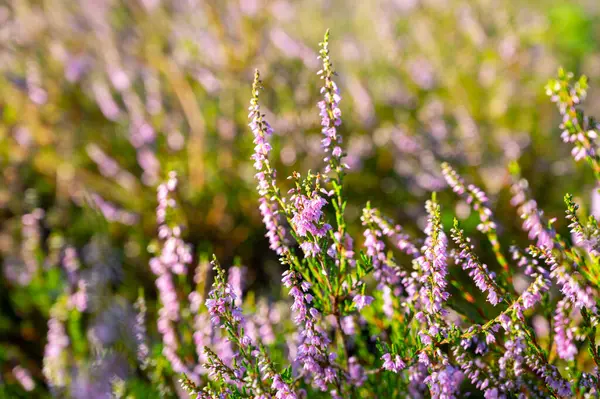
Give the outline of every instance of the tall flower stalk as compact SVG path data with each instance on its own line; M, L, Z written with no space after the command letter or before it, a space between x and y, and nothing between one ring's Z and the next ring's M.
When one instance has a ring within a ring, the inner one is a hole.
M188 366L178 353L180 346L180 339L177 327L178 323L181 319L181 306L177 291L174 275L181 275L185 274L192 259L191 250L181 237L182 226L172 224L169 218L177 205L174 195L178 184L176 172L170 172L168 180L158 186L157 193L158 205L156 211L156 218L158 226L158 235L160 242L160 253L150 260L150 268L156 276L156 286L159 294L160 306L158 313L157 325L163 341L163 354L169 362L176 373L184 373L197 384L200 380L198 375L192 370Z
M586 76L582 76L577 81L573 82L574 75L570 72L566 72L561 68L558 72L558 78L550 81L546 86L546 94L550 97L552 102L556 103L563 120L560 126L562 130L561 137L564 142L572 144L572 155L576 162L585 159L591 167L598 182L600 182L600 155L598 152L598 130L599 126L595 120L585 115L578 107L587 95L588 84Z
M484 191L472 184L466 184L461 176L447 163L442 163L442 172L448 184L454 192L462 198L476 211L479 216L480 223L477 228L485 234L492 246L495 255L498 262L503 269L510 283L511 276L508 263L502 251L498 237L497 230L497 226L493 219L493 215L488 203L488 198Z
M469 275L474 281L478 288L483 292L487 292L487 298L490 303L495 306L502 301L506 293L495 281L495 273L489 271L487 266L481 262L473 250L473 246L470 242L470 239L464 235L464 231L460 229L458 219L454 219L454 228L451 230L452 238L461 251L457 256L457 263L461 264L464 271L469 271Z
M273 131L269 123L265 120L265 116L260 109L259 100L260 90L262 90L262 84L258 70L256 70L252 87L252 97L250 102L248 118L250 119L249 125L254 135L254 153L252 157L256 171L255 177L258 183L257 190L261 197L259 200L260 204L259 209L263 218L263 221L267 229L266 236L269 238L270 248L280 255L287 252L286 237L286 231L280 220L279 213L279 205L277 201L280 200L279 191L275 181L276 175L276 171L271 165L268 157L272 148L269 140L272 135Z

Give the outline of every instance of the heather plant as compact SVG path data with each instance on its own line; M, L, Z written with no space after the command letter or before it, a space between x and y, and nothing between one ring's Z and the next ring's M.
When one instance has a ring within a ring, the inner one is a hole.
M539 94L543 82L561 61L596 78L594 49L581 47L590 33L580 21L592 20L598 6L570 4L558 8L502 2L501 11L484 1L378 1L373 5L304 1L181 2L177 1L96 2L91 9L82 4L23 0L0 6L0 35L7 45L0 49L0 180L0 255L3 261L0 294L0 397L187 397L184 389L201 397L511 397L594 396L598 385L596 340L598 272L596 190L589 183L598 177L596 122L581 112L588 82L563 72L546 87L562 118L561 135L550 135L553 119L548 100ZM326 23L342 30L331 44L326 37L319 53L310 46ZM255 77L247 116L248 82L256 65L264 73ZM341 73L335 75L330 50ZM576 163L562 158L571 150ZM229 266L222 269L212 253Z
M244 333L242 313L232 287L225 283L224 272L216 265L217 278L206 303L214 325L226 332L227 340L235 349L234 361L230 367L214 352L207 348L210 383L201 389L186 377L182 385L199 397L316 397L327 393L332 397L417 397L450 398L478 392L486 398L596 396L598 387L597 306L597 254L594 249L597 224L592 216L584 227L579 220L578 207L568 193L564 199L573 244L559 235L531 197L515 163L511 167L514 181L512 202L531 243L527 248L502 248L497 222L485 193L473 184L468 184L448 163L442 165L443 174L452 190L465 200L479 218L478 228L493 250L497 267L489 267L479 259L476 248L456 218L447 235L436 193L424 204L427 216L423 238L412 237L368 204L363 211L364 249L354 248L354 240L346 233L344 179L347 172L342 137L338 130L343 118L338 108L341 98L330 57L327 32L320 50L323 100L318 103L322 121L324 172L293 173L288 179L292 186L285 196L270 161L272 128L260 110L259 96L262 84L258 70L254 79L249 117L255 145L254 161L261 210L271 246L287 269L281 278L291 297L296 334L286 337L289 366L281 375L274 369L267 352ZM559 80L550 82L547 89L565 117L563 139L575 143L575 160L585 157L595 168L594 123L574 107L585 94L584 80L572 85L571 76L559 71ZM473 290L462 287L451 293L450 285L455 275L467 272L474 286L484 295L491 308L477 304ZM552 333L541 336L536 314L546 314ZM524 281L518 286L513 280L518 273ZM385 249L387 240L398 252Z

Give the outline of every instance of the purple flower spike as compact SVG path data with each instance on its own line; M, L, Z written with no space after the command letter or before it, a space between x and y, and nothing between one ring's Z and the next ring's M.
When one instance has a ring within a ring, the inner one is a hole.
M374 298L370 296L360 295L356 295L353 300L356 306L359 311L363 309L365 307L370 305L374 299Z

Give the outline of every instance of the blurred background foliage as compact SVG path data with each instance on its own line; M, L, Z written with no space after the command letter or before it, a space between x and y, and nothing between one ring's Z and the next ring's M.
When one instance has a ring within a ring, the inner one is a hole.
M591 95L585 105L592 115L600 103L597 89L600 75L600 3L593 1L452 0L296 1L272 0L157 0L115 1L12 0L0 6L0 181L0 386L4 395L19 397L12 368L21 363L40 382L48 316L63 292L76 289L62 270L67 247L79 254L93 307L68 320L76 358L84 361L91 330L109 325L116 318L130 317L140 288L144 289L151 314L156 310L154 278L147 265L154 247L156 188L170 170L178 171L181 184L179 195L184 236L196 255L214 252L226 265L237 255L248 268L248 287L267 295L278 296L280 272L276 256L269 251L257 206L251 161L252 138L246 123L253 69L260 68L266 90L262 102L275 131L275 162L281 181L293 171L321 168L317 45L327 27L332 32L331 52L342 92L343 133L351 171L347 179L351 232L361 237L360 212L367 200L415 233L422 226L423 202L433 191L440 191L446 228L456 213L475 237L476 218L446 190L439 164L446 160L490 195L499 218L503 243L524 238L518 217L509 204L507 163L517 159L536 199L549 216L558 217L557 228L565 230L563 193L575 192L579 202L600 215L600 200L594 197L591 173L582 165L573 163L559 136L557 112L544 93L544 86L560 65L590 78ZM103 348L122 341L106 336ZM73 397L87 397L83 388Z

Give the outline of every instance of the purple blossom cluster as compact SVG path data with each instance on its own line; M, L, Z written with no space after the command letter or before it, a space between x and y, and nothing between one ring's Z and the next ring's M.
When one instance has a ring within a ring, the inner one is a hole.
M13 368L12 372L14 376L25 391L30 392L35 389L35 381L33 380L29 371L21 366L18 365Z
M531 247L530 252L532 255L537 256L545 262L550 269L550 276L555 279L561 289L561 292L578 308L587 308L593 311L596 311L596 296L591 286L587 285L582 285L580 281L582 277L580 273L570 270L566 260L561 262L554 256L550 250L544 247L539 248Z
M495 343L495 339L494 332L498 331L499 325L495 324L490 330L482 335L476 335L471 338L466 338L462 339L460 345L455 346L453 350L455 360L460 367L465 377L478 389L484 392L484 398L507 398L499 389L502 385L500 376L496 375L488 364L487 364L480 358L474 357L478 355L482 356L487 354L489 346ZM471 331L475 331L475 328L470 328Z
M32 211L21 216L21 234L22 238L21 245L18 256L13 259L9 259L4 261L3 273L7 279L17 284L25 286L30 283L39 270L38 257L38 252L40 248L41 232L41 223L45 215L42 209L37 208Z
M541 268L536 272L533 273L529 276L535 279L531 283L518 299L514 306L515 311L520 315L525 309L530 309L540 302L544 293L548 292L551 286L551 282L550 277L546 270Z
M338 373L334 362L336 357L335 353L329 351L330 340L324 329L320 326L321 320L321 313L311 305L314 298L310 292L311 284L301 280L301 276L291 270L284 272L282 281L284 286L291 289L289 294L294 300L291 308L294 313L294 322L300 329L300 344L294 362L301 366L305 374L311 377L312 383L322 391L326 391L329 384L335 384L338 380Z
M492 247L497 261L502 267L506 276L506 280L510 280L509 265L503 254L498 237L496 223L493 219L493 215L488 203L488 197L481 189L472 184L466 185L461 176L447 163L442 163L442 172L449 186L477 212L480 222L476 228L485 234Z
M339 88L332 78L334 74L333 66L330 59L328 37L329 33L327 31L324 41L320 44L321 48L319 57L322 61L323 67L318 73L324 81L324 86L320 89L324 99L318 103L319 113L321 120L322 132L325 137L321 140L323 149L326 154L331 153L324 160L327 164L325 171L326 174L333 170L340 174L342 166L341 159L343 156L343 151L341 147L342 137L338 132L338 128L342 123L339 105L341 98L339 94Z
M407 367L398 354L394 355L389 353L385 353L382 357L383 363L382 368L391 372L398 373Z
M276 203L272 203L264 197L260 199L260 204L259 209L263 218L263 222L267 229L266 237L269 239L270 244L270 248L280 255L286 251L287 247L284 242L286 233L284 228L279 221L278 214L278 208Z
M440 399L454 399L458 397L457 395L461 384L464 378L464 376L461 370L451 365L447 365L439 368L430 373L428 377L425 379L425 383L430 387L431 398Z
M554 342L556 346L556 350L559 357L568 361L572 361L578 352L577 348L574 341L574 333L570 326L571 319L570 317L572 305L567 298L562 298L557 304L553 320L554 322Z
M394 230L390 229L388 224L382 220L376 208L366 207L363 211L361 218L362 224L366 227L363 234L365 238L364 245L367 251L366 252L372 261L375 271L374 277L382 287L387 285L398 295L402 292L397 290L402 288L402 281L405 274L394 265L392 260L387 257L385 250L386 246L383 240L384 236L391 237L395 242ZM397 242L400 250L405 251L411 255L415 256L420 253L416 248L405 236Z
M377 209L372 209L370 213L370 217L375 225L379 227L383 236L385 236L401 251L407 254L407 255L415 257L419 255L419 249L414 243L412 238L408 234L404 233L402 227L397 224L393 225L391 221L382 216Z
M461 264L463 270L468 271L476 286L483 292L487 292L487 298L490 303L495 306L502 301L502 290L494 280L496 274L489 271L487 265L481 263L473 251L474 247L470 242L470 238L464 236L464 232L458 227L458 223L455 219L455 226L451 231L453 239L460 251L456 256L456 263Z
M573 196L568 193L565 197L565 202L567 206L566 215L566 219L570 222L568 226L569 227L574 244L582 248L593 257L598 257L600 254L598 247L600 240L600 229L594 216L590 216L588 224L584 226L577 214L579 207L573 200Z
M294 390L275 369L264 348L256 345L256 341L247 332L248 321L242 316L242 311L238 304L242 302L237 300L241 293L241 268L235 267L230 272L227 281L223 271L214 259L212 263L217 274L215 281L206 301L206 306L213 326L221 329L227 337L222 340L231 343L233 352L230 361L225 362L221 354L215 353L208 345L203 348L206 356L205 364L209 371L208 376L217 381L228 381L236 387L242 387L246 382L251 381L249 390L253 392L252 398L262 398L295 399L299 398ZM191 391L197 391L192 386ZM205 395L211 392L205 390ZM185 383L192 384L192 380Z
M584 76L572 85L573 73L567 73L560 69L558 79L549 82L545 89L552 102L556 103L561 115L563 119L560 127L562 130L561 137L565 143L574 144L571 153L576 162L584 159L588 159L592 165L595 173L598 174L598 145L597 141L598 135L598 124L578 110L577 107L587 96L587 81Z
M570 397L572 394L571 384L564 379L556 367L538 359L532 356L527 356L526 361L527 365L541 378L545 381L546 385L550 387L559 397Z
M521 179L510 188L513 194L511 201L511 205L518 208L518 212L523 220L523 228L528 234L530 240L537 239L537 246L541 248L547 248L552 249L554 245L553 241L555 233L543 220L543 212L538 209L537 202L532 199L527 199L526 191L529 183L524 179Z
M383 303L382 309L387 317L392 317L394 312L394 297L398 297L404 293L412 297L417 291L414 284L414 276L408 276L406 272L400 269L395 263L394 259L388 257L385 252L386 247L383 238L387 235L388 238L395 242L400 250L414 257L418 257L421 254L414 244L409 240L407 235L401 234L398 226L392 230L389 223L381 217L377 209L371 208L368 205L363 211L361 218L362 224L366 227L363 234L365 238L364 243L367 255L371 260L374 270L374 277L382 291L382 297Z
M102 197L96 193L91 193L91 205L99 210L102 214L108 221L121 223L125 225L134 225L139 220L139 216L134 213L130 212L126 210L122 209L111 202L106 200Z
M347 233L343 234L338 231L333 233L334 241L328 249L327 254L330 258L334 259L337 267L339 267L341 263L341 259L343 259L347 262L349 266L354 267L356 263L354 247L354 241L352 237Z
M274 180L276 176L276 172L271 166L269 162L268 156L271 150L271 146L268 140L272 134L273 130L262 114L258 100L262 85L258 71L256 71L252 89L252 98L250 103L248 116L250 120L249 125L254 135L254 153L251 158L254 160L254 166L257 171L255 177L258 182L257 190L261 196L259 200L260 204L259 209L263 218L263 222L267 229L266 236L269 238L270 248L280 255L288 251L285 242L286 230L280 221L277 202L273 201L274 196L277 192Z
M216 287L210 292L205 304L211 317L211 321L214 325L218 326L222 325L222 319L224 316L231 317L233 321L242 322L242 316L241 309L236 304L236 295L233 288L230 284L223 284Z
M440 209L438 204L433 201L428 201L426 207L429 217L427 226L425 230L427 237L424 245L421 251L423 255L416 260L421 270L420 282L422 285L420 292L420 297L423 304L423 308L429 315L444 314L443 303L449 298L449 294L446 289L447 285L446 277L448 273L447 266L447 239L442 227L440 217Z
M269 142L269 140L273 133L273 130L269 123L264 119L264 114L262 114L258 100L261 87L260 75L256 70L252 93L252 98L250 104L248 117L250 120L249 126L254 135L254 153L251 158L254 160L254 167L257 171L255 177L258 182L257 189L260 195L266 195L271 187L275 176L275 171L270 168L268 156L272 148Z
M144 298L140 295L135 303L135 307L137 312L134 327L134 336L136 341L137 351L137 358L140 363L142 368L146 368L148 366L148 362L150 351L147 341L146 320L146 304Z
M163 243L159 257L151 260L151 266L155 272L163 268L175 274L185 274L192 259L190 246L183 241L181 237L182 230L180 226L171 226L167 220L167 214L171 211L176 208L176 202L173 196L178 184L177 176L175 172L170 172L167 182L159 185L157 191L157 196L158 206L156 210L158 229L158 236Z
M158 237L161 242L159 255L150 259L150 268L156 276L156 285L159 295L160 303L157 324L164 345L162 353L169 361L174 371L185 374L194 381L199 381L198 375L188 367L178 353L180 345L178 334L177 325L181 318L181 306L173 276L186 274L188 267L192 260L191 249L189 245L185 243L181 237L181 226L172 225L169 219L170 214L177 206L174 196L178 183L176 172L169 172L168 180L158 186L157 191L158 205L156 209L156 217L158 228Z
M44 363L43 372L46 379L53 388L57 389L62 389L67 385L68 381L69 373L67 369L67 360L68 354L66 351L70 343L69 337L67 336L63 322L55 318L51 318L48 323L47 343L44 350Z
M492 218L492 212L488 204L488 196L479 188L472 184L466 185L461 176L447 163L442 163L442 172L448 184L456 194L465 199L466 202L479 214L480 222L478 229L485 233L496 229L496 225Z
M319 238L324 236L327 231L331 229L330 225L322 222L322 217L323 213L322 208L328 203L325 199L316 193L312 193L311 197L300 194L296 194L292 196L292 210L293 214L291 222L295 232L301 237L305 237L309 234L314 237ZM318 248L311 248L310 252L314 254L318 252Z

